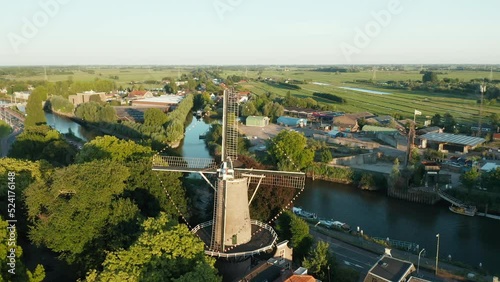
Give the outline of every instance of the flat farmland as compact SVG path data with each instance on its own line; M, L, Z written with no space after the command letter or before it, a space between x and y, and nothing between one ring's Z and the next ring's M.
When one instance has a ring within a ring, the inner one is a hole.
M337 111L354 112L367 111L380 115L398 113L402 114L405 118L412 118L415 109L422 112L424 116L416 116L419 121L425 120L425 116L432 116L438 113L442 115L447 112L453 115L458 122L478 123L479 113L478 95L461 95L430 92L397 90L378 87L367 87L363 85L352 83L355 79L372 79L372 72L347 73L338 74L318 72L303 70L290 70L285 72L275 71L265 71L261 74L262 78L307 80L320 83L321 85L311 83L298 85L303 89L297 90L283 89L263 82L251 81L242 84L243 87L258 94L269 92L284 96L289 90L293 96L305 98L310 97L319 102L332 103L327 100L312 96L313 92L322 92L334 94L345 99L347 103L341 104L334 104ZM397 72L381 71L376 74L376 81L399 80L421 80L422 75L418 71L410 72ZM474 78L489 77L490 72L467 72L455 71L439 77L457 78L466 81ZM484 103L483 110L483 118L495 112L500 115L500 105ZM386 95L372 94L339 88L340 87L354 87L391 93ZM244 71L238 72L228 72L223 75L245 75ZM247 72L249 77L256 77L257 72ZM492 73L496 76L500 77L499 73Z

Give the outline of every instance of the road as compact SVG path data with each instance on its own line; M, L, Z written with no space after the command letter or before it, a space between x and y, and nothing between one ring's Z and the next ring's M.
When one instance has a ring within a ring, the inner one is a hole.
M380 258L383 251L383 247L379 246L379 250L377 253L355 246L319 232L315 230L315 228L311 226L310 233L316 240L321 240L329 243L330 249L340 264L344 266L355 270L360 273L360 281L364 281L363 280L370 269ZM422 256L420 261L419 276L431 281L456 281L449 278L437 277L432 269L434 266L435 260L432 258L427 258ZM417 269L418 263L418 256L398 250L391 250L392 255L397 258L412 261ZM440 270L442 266L449 270L461 270L459 267L447 265L440 261ZM371 242L363 241L362 246L368 246ZM417 275L415 271L413 275Z

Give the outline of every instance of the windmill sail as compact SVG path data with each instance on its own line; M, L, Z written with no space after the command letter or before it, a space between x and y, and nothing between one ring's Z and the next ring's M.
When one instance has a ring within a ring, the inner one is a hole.
M222 162L227 161L229 157L232 161L237 159L238 142L238 98L236 94L231 89L225 89L223 99L224 99L223 112L223 120L222 131L223 135L222 140Z

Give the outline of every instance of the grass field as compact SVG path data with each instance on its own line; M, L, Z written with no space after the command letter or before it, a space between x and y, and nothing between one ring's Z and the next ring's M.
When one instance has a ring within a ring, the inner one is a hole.
M322 83L329 85L303 84L301 90L291 90L292 95L299 97L310 97L320 102L330 103L326 100L312 96L313 92L323 92L335 94L345 99L347 103L335 105L338 111L353 112L368 111L378 115L400 113L406 118L412 118L415 108L424 114L416 118L422 122L426 116L432 116L437 113L442 115L448 111L460 122L474 123L478 122L479 113L478 96L473 94L467 95L456 95L440 93L408 91L370 87L353 83L356 80L368 80L373 78L373 71L367 71L337 74L326 72L316 72L306 68L296 68L279 69L275 67L262 68L260 76L264 78L306 80ZM119 76L115 81L117 86L128 87L132 81L139 82L150 80L160 81L165 77L177 78L184 73L188 73L197 67L76 67L63 69L74 74L47 75L47 79L52 82L66 80L70 77L75 81L90 81L96 79L109 79L113 76ZM390 71L378 70L374 81L403 80L422 80L422 75L418 70L406 71ZM472 79L489 77L491 72L479 71L442 70L438 78L457 78L462 81L468 81ZM284 96L288 90L275 87L262 82L251 81L241 86L258 94L269 92ZM250 78L257 78L260 73L256 70L246 71L246 67L236 68L238 67L222 68L223 72L221 76L225 78L229 75L246 76ZM338 88L348 86L383 91L392 93L388 95L370 94ZM483 110L483 118L495 112L500 115L500 104L489 105L485 103ZM44 80L43 69L41 74L34 76L0 76L7 79L28 80ZM142 84L146 88L162 88L162 84ZM500 72L493 72L493 79L500 80ZM95 74L89 74L87 70L93 70Z
M324 83L330 85L316 85L311 83L300 85L302 89L291 91L292 95L299 97L310 97L320 102L327 102L327 100L312 96L312 92L321 92L332 93L345 99L348 103L336 105L337 111L353 112L366 111L380 115L385 114L400 113L406 118L412 118L415 109L422 112L424 116L417 116L418 121L424 121L426 116L432 116L437 113L442 115L447 112L451 113L459 122L478 123L479 111L478 97L474 95L461 95L388 89L373 87L365 87L364 85L354 84L354 80L370 80L374 74L369 71L354 73L344 73L340 74L317 72L300 69L298 70L292 69L288 71L278 71L274 70L264 71L260 76L284 79L310 80L316 82ZM418 71L408 72L378 71L376 75L376 81L399 80L421 80L422 76ZM284 96L288 90L275 87L262 82L251 81L241 86L258 94L269 92ZM440 77L456 78L466 81L475 78L489 77L490 72L456 71L450 71L446 74L440 75ZM338 88L343 86L361 88L382 91L392 93L389 95L370 94ZM495 112L500 115L500 104L489 105L485 103L483 107L483 118ZM240 71L226 71L222 77L229 75L245 76L245 70ZM257 72L247 72L248 77L257 77ZM500 79L500 74L494 73L493 79Z

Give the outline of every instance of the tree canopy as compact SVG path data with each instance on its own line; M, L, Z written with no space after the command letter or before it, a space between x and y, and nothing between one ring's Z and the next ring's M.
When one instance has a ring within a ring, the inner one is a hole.
M81 104L76 108L75 112L75 116L85 121L90 122L109 122L107 123L115 122L117 118L115 109L108 105L104 105L104 106L99 103L95 102L90 102Z
M144 125L147 126L163 126L167 121L167 115L161 110L156 108L152 108L145 111L144 116Z
M8 156L13 158L24 159L35 161L43 159L56 166L64 166L72 163L76 153L76 149L65 140L59 132L45 125L35 126L25 128L24 132L17 137L10 150Z
M204 243L189 231L185 225L174 225L168 221L168 216L163 213L156 218L149 218L143 222L142 227L143 231L135 243L126 249L110 252L103 263L103 271L93 270L87 274L86 282L100 281L215 281L221 281L214 266L215 259L204 255Z
M268 155L271 162L277 166L279 170L283 170L296 171L301 170L309 166L313 162L314 156L313 150L307 148L307 140L303 134L293 131L283 130L269 142L268 149Z
M29 97L26 107L26 118L24 123L25 127L40 125L46 123L45 115L43 109L43 103L47 97L47 90L44 86L40 86L35 89Z
M12 132L12 128L11 127L9 124L2 120L0 120L0 138L3 138L7 136Z
M104 251L110 251L125 247L134 240L138 230L138 224L139 208L130 200L122 196L126 187L125 182L130 174L125 166L109 161L98 161L89 163L74 165L54 171L45 181L39 181L29 186L25 192L28 211L28 217L33 224L29 234L30 239L37 245L43 245L55 252L60 253L61 257L70 263L79 263L85 268L101 262L104 258Z
M0 218L0 228L3 230L0 234L0 281L27 282L42 282L45 277L45 271L43 265L37 265L34 271L32 272L25 266L21 258L23 253L21 246L17 245L10 245L8 239L8 233L6 232L8 224L1 216ZM11 262L9 257L11 249L16 249L14 253L16 258L15 261L14 273L7 272L12 268L7 264Z
M85 144L82 149L77 155L75 161L79 163L87 162L95 160L100 160L109 159L121 162L137 160L144 157L148 157L152 156L152 150L148 147L139 145L132 141L121 140L113 136L97 137L93 140Z

